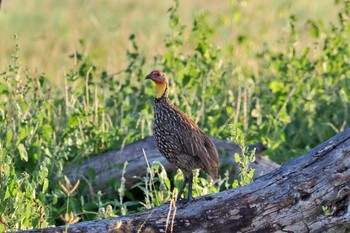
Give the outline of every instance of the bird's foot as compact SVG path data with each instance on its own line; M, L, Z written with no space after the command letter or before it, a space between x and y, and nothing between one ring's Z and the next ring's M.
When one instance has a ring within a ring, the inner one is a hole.
M181 208L182 207L184 207L191 202L195 200L193 197L191 198L181 198L176 201L177 206Z
M177 202L177 203L182 204L186 204L191 200L187 198L180 198L182 199L178 199Z

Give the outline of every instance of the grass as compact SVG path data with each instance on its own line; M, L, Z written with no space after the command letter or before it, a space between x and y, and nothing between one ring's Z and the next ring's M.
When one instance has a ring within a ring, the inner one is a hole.
M62 174L63 168L73 163L78 163L91 156L118 148L152 134L154 86L142 79L151 69L158 68L170 75L170 99L196 121L207 134L220 138L227 138L227 125L233 124L239 134L232 135L243 145L260 141L267 145L266 155L278 162L283 163L317 145L349 125L349 45L350 11L348 2L333 3L324 0L322 5L299 1L270 1L266 6L257 0L220 2L214 6L205 1L171 2L145 2L120 1L114 4L107 1L91 2L73 1L21 2L14 0L4 2L0 16L0 33L5 40L0 45L3 52L0 56L0 159L1 165L0 188L0 231L43 227L54 224L67 224L80 220L98 219L130 213L146 208L152 208L171 199L173 187L178 187L182 177L179 172L174 176L166 173L160 163L149 164L148 173L133 190L124 189L125 180L110 179L113 192L107 193L94 189L95 170L90 169L86 178L73 188ZM202 195L251 182L252 172L246 166L253 156L234 157L242 167L239 181L229 181L227 173L213 186L196 171L193 195ZM120 164L121 170L128 164ZM19 35L13 40L13 34Z
M161 54L166 50L162 41L165 35L169 33L167 9L172 5L172 0L160 1L153 0L145 2L122 0L117 2L103 1L94 2L74 1L47 1L43 2L36 0L25 2L17 0L3 1L0 17L0 32L2 39L0 46L0 66L2 70L8 66L8 58L12 53L14 45L12 38L15 33L18 37L21 48L20 57L24 67L28 67L33 72L44 72L62 89L64 81L63 76L72 66L71 60L67 57L70 53L78 48L78 41L83 38L87 44L85 52L92 56L95 64L113 73L123 69L129 64L124 52L130 47L128 40L129 34L135 34L142 51L149 59L154 54ZM266 41L273 42L275 47L281 35L285 34L290 13L298 17L298 26L302 27L307 19L323 19L327 21L336 21L336 8L331 0L326 0L321 2L311 1L277 1L262 2L257 0L243 1L232 1L231 7L227 7L229 1L220 1L213 5L209 1L197 0L195 1L187 1L180 5L181 17L187 25L191 23L193 15L202 10L209 10L213 15L212 20L227 25L216 36L216 43L223 45L236 40L239 35L246 36L249 40L249 49L235 51L241 56L247 53L251 56L255 54L258 48Z

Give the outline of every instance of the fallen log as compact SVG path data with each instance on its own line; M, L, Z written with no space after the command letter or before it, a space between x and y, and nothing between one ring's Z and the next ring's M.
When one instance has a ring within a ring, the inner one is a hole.
M144 151L150 164L157 160L164 166L168 173L175 172L177 168L166 160L160 153L156 144L155 138L151 136L137 142L127 145L123 149L108 152L104 154L89 158L78 164L74 164L71 166L64 169L63 174L67 176L73 184L79 179L86 180L89 169L93 169L96 175L92 185L95 191L100 190L108 192L111 186L109 181L113 178L119 180L122 178L122 165L126 162L128 163L125 174L126 186L127 188L139 181L138 177L145 177L147 172L147 167L143 152ZM212 138L214 143L218 149L220 156L220 165L226 167L220 170L229 170L230 174L232 178L237 176L238 166L234 161L233 155L237 152L240 153L241 151L238 145L231 142ZM255 169L255 173L256 177L267 173L279 167L279 165L264 157L262 157L260 153L266 148L260 143L250 146L250 149L256 148L256 161L249 166Z
M199 197L185 205L178 204L176 208L168 203L154 209L122 217L77 223L69 226L68 232L87 232L91 233L100 232L222 232L328 232L346 233L350 231L350 127L312 150L306 154L293 160L268 174L258 178L252 183L246 186L217 193ZM28 233L39 233L64 232L65 226L37 230L21 231Z

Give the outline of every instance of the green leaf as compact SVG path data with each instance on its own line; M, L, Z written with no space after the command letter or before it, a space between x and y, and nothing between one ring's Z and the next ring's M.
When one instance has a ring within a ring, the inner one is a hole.
M287 111L286 106L284 106L284 107L280 109L279 116L279 120L280 120L285 123L290 123L291 121L291 119Z
M7 85L3 83L0 83L0 95L3 94L8 94L9 93Z
M28 160L28 155L27 151L25 147L21 142L17 147L18 151L19 151L20 157L21 159L27 162Z
M13 131L12 130L8 130L10 131L7 131L6 136L6 148L10 148L12 144Z
M23 139L25 139L27 135L26 130L24 127L22 127L19 129L19 133L20 132L18 137L17 138L17 143L15 144L19 145Z
M94 180L96 176L96 172L94 168L90 167L88 167L87 172L88 180L93 181L94 181Z
M184 75L182 82L182 85L185 86L190 82L191 78L191 76L189 75Z
M252 168L249 170L249 178L252 179L253 179L254 174L255 170L256 169Z
M44 194L47 190L49 183L48 179L46 178L44 178L44 180L42 188L42 191Z
M271 89L272 93L274 93L281 92L285 87L283 82L275 80L274 80L270 82L269 87Z
M6 188L5 193L3 200L5 200L9 198L10 196L11 198L11 194L9 188L10 187Z
M50 158L52 158L52 155L49 149L50 148L46 148L44 149L45 155L46 155Z
M226 111L227 115L229 115L233 114L234 110L233 107L229 106L226 106Z
M239 183L237 179L233 181L235 182L232 183L232 188L237 188L239 185Z
M316 24L315 22L309 21L310 29L310 35L315 38L318 38L320 36L320 32L319 28Z
M241 161L240 155L237 153L236 154L235 152L234 157L236 163L240 163Z
M68 119L68 125L71 127L75 127L79 126L79 120L77 116L73 115Z

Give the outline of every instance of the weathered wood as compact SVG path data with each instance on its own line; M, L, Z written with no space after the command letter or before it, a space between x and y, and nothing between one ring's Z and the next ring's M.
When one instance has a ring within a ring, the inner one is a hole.
M147 167L143 152L143 148L150 164L152 164L155 160L161 162L162 164L169 173L176 171L176 167L168 162L160 153L157 147L156 142L154 137L149 137L134 143L130 144L119 150L107 152L107 153L84 160L81 164L75 164L65 169L63 172L71 181L73 184L78 179L86 180L88 169L92 167L95 171L96 175L93 185L90 186L96 190L94 191L100 190L108 192L110 187L109 181L112 177L119 180L122 176L122 165L126 162L128 162L125 175L126 183L126 187L130 187L138 181L137 177L144 177L147 171ZM235 177L237 174L237 164L234 163L233 154L236 152L240 153L240 147L232 142L211 138L217 147L220 155L220 165L228 169L231 177ZM250 165L254 168L256 176L260 176L269 172L279 167L279 165L266 158L261 156L260 153L264 150L264 146L260 143L251 146L251 149L256 147L256 161Z
M117 218L79 223L69 226L69 232L163 232L170 232L173 226L173 232L302 232L330 232L345 233L350 231L350 127L344 131L330 139L301 157L295 159L278 169L257 179L252 183L246 186L209 195L199 197L185 205L177 207L176 212L166 204L151 210ZM28 233L47 232L63 232L64 227L54 227L41 230L24 231Z

